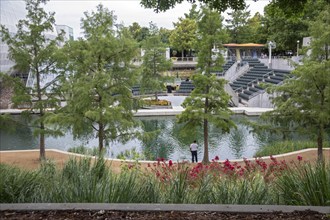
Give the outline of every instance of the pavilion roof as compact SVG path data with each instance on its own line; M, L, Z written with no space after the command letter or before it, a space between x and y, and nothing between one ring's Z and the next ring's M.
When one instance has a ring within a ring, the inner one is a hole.
M224 47L235 48L253 48L260 47L258 48L265 47L265 44L248 43L240 44L232 43L228 43L230 44L223 44Z

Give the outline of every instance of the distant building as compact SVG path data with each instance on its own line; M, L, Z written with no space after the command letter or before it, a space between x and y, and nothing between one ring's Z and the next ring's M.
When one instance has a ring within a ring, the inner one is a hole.
M23 19L26 15L27 13L25 9L25 2L23 1L4 1L0 0L0 21L1 25L4 25L7 29L8 27L9 32L14 35L17 31L16 25L20 19ZM7 72L13 67L15 63L8 58L8 45L5 43L0 39L0 72Z
M64 31L65 35L64 34L64 39L65 41L74 40L73 30L74 29L66 25L56 25L56 29L57 33L61 33L61 31Z
M15 35L17 31L17 27L18 21L25 18L27 14L25 7L25 1L0 0L0 24L5 26L9 31L13 35ZM10 60L8 56L9 52L8 49L9 49L8 45L0 39L0 72L8 73L9 74L13 74L12 67L16 64L11 60ZM73 40L73 30L71 27L64 25L57 25L53 29L53 31L49 31L44 35L49 39L55 39L58 33L62 30L64 30L65 34L64 38L66 42L68 40Z

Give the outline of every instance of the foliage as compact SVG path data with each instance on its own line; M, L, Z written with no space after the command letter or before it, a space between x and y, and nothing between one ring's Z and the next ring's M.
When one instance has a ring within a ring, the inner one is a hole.
M323 163L318 163L313 165L308 163L291 167L285 172L276 180L276 188L279 192L281 203L288 205L297 205L295 206L304 205L330 206L330 165Z
M230 0L198 0L199 2L208 6L212 9L215 9L219 11L224 11L230 8L234 10L239 10L245 7L245 1L243 0L234 0L236 1ZM182 0L160 1L156 0L141 0L141 5L145 7L146 8L151 8L155 10L157 12L162 12L175 7L178 3L179 4L183 2L183 0ZM195 4L197 0L186 0L189 2Z
M80 154L94 156L99 156L99 149L96 147L92 148L86 147L82 145L75 147L73 147L68 149L68 152ZM103 148L103 152L100 154L103 155L105 154L105 151Z
M126 160L143 160L145 159L144 155L139 153L135 148L133 148L129 150L126 150L117 155L117 159Z
M250 35L246 36L246 42L255 43L265 44L267 41L268 33L265 25L264 24L264 16L257 12L254 16L248 19L247 24L247 29L249 30L248 34Z
M182 51L182 57L184 57L184 50L189 50L194 49L194 47L196 43L196 20L188 18L179 18L179 21L176 23L174 23L175 28L171 33L170 38L169 36L169 41L172 48L177 50Z
M169 38L171 34L172 30L169 30L165 28L161 27L159 30L159 34L161 39L161 41L165 46L169 47L170 44L169 39Z
M204 153L203 162L209 162L208 149L208 124L209 122L218 127L222 128L224 132L229 132L230 127L234 125L230 118L230 110L228 109L229 95L224 91L225 79L219 79L214 75L210 74L212 70L220 70L223 62L222 55L213 53L214 49L221 47L221 43L227 38L222 28L221 19L218 13L207 8L203 8L201 19L198 23L198 32L200 40L198 46L198 66L200 69L200 73L194 75L192 79L195 87L190 96L186 98L183 104L185 110L178 118L178 123L185 123L184 130L191 132L196 128L203 126L204 134Z
M142 42L144 40L150 35L149 30L147 27L141 27L137 22L133 22L132 25L129 26L129 31L132 37L138 42Z
M143 62L141 66L141 93L145 92L146 90L151 91L155 94L155 98L158 102L158 92L164 90L164 83L166 79L163 75L164 70L169 70L172 64L171 61L166 59L165 53L166 49L164 44L161 43L161 39L160 37L158 28L155 26L151 26L149 30L152 30L152 35L145 40L142 47L144 49Z
M208 166L200 163L195 166L191 167L184 163L175 163L171 161L165 162L162 158L152 164L144 171L138 163L123 165L121 173L114 173L103 158L96 159L84 158L78 160L72 159L67 162L62 169L56 169L52 163L45 163L36 171L21 170L0 164L0 203L24 203L28 202L41 203L75 203L79 202L100 203L161 203L210 204L251 204L302 205L329 205L329 183L330 173L329 164L307 164L299 155L296 162L288 164L284 161L279 161L275 158L271 158L271 162L267 163L259 159L252 161L246 160L241 164L229 161L219 162L217 156Z
M283 1L273 1L265 7L264 25L268 30L268 40L272 40L276 42L277 46L276 50L296 50L297 46L297 40L300 40L300 45L301 45L303 37L310 36L309 21L313 21L318 16L319 12L323 10L326 6L328 4L327 1L321 0L316 1L306 0L298 1L293 4L289 7L283 7L286 3Z
M128 31L120 26L115 25L115 17L112 12L98 4L96 12L89 13L85 11L85 18L82 19L82 28L84 29L85 39L80 39L74 42L69 42L63 49L68 58L68 64L67 69L71 74L67 77L63 83L63 90L66 94L67 105L51 119L63 127L71 127L73 132L74 138L85 137L97 136L99 141L98 145L100 153L105 145L111 141L118 140L127 141L131 136L137 124L133 118L133 101L132 94L130 89L134 83L136 71L131 62L137 52L137 45L134 40L130 37Z
M13 35L7 28L2 25L0 31L2 40L8 44L9 48L9 58L15 62L14 69L19 72L28 73L33 80L33 85L26 87L22 81L18 79L13 79L7 77L11 82L14 89L14 95L12 100L16 108L20 106L26 108L27 113L39 112L38 119L33 121L34 130L36 135L39 135L40 159L45 159L45 135L56 135L61 134L57 131L51 130L47 125L45 121L48 115L47 108L59 108L60 98L57 88L61 73L59 69L59 63L61 63L62 59L58 52L58 46L63 40L62 34L55 36L48 36L54 29L55 22L54 13L46 13L41 6L48 1L42 0L26 0L26 5L27 15L25 19L19 21L17 25L17 33ZM41 80L48 75L54 78L50 81L45 83Z
M316 142L308 141L283 141L281 142L276 142L272 144L262 147L256 152L254 156L256 157L260 157L265 156L282 154L300 150L311 148L315 148L317 147L315 143ZM325 147L330 146L329 143L326 142L324 145Z
M145 99L144 101L143 99L143 103L148 106L154 105L165 106L170 106L171 104L171 102L167 100L157 100L159 101L155 100L149 100Z
M247 25L248 23L248 19L250 16L250 11L248 11L248 6L243 10L239 10L228 13L230 15L230 19L226 20L227 24L227 28L230 34L230 42L237 43L249 43L248 39L252 32Z
M327 26L328 16L330 8L328 5L310 25L312 36L311 51L311 55L306 57L303 62L303 65L299 65L292 73L294 77L285 80L283 84L279 86L269 88L268 92L277 94L272 100L276 108L272 111L265 114L269 121L285 121L295 126L295 128L303 132L308 131L316 141L318 146L318 154L320 161L322 158L322 153L323 143L327 136L326 130L330 128L330 61L327 50L328 50L329 38L329 29L322 30L322 34L319 34L320 30L316 31L314 26L316 22L318 27L323 27Z

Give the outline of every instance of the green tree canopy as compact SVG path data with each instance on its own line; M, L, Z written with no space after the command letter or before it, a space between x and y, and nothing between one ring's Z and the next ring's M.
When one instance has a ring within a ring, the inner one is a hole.
M133 38L134 39L139 43L141 44L146 38L150 36L150 31L148 27L141 27L137 22L133 22L132 25L131 25L128 27L129 31Z
M219 70L224 61L222 56L218 53L217 49L221 48L222 42L226 41L227 36L222 26L222 20L218 12L203 7L201 19L198 22L198 51L198 65L200 72L193 76L192 80L195 87L190 96L186 98L183 104L185 110L178 118L179 123L185 123L184 130L191 132L202 127L204 131L204 150L203 163L209 163L208 144L208 136L209 122L221 128L223 132L229 132L230 127L234 125L230 118L231 111L228 109L228 105L230 97L224 90L225 80L217 78L211 71L215 69Z
M85 11L85 18L82 18L82 26L84 30L85 39L79 39L78 41L67 44L65 50L69 59L68 69L71 73L64 83L67 95L67 105L63 109L59 117L61 123L68 125L72 128L74 137L94 137L95 132L99 142L98 145L100 152L104 149L105 144L115 140L128 140L136 124L133 118L133 100L131 90L135 76L135 71L131 63L132 60L136 54L138 46L131 37L127 29L115 25L115 17L111 11L99 4L96 12L89 13Z
M243 0L197 0L197 1L201 3L209 6L210 8L215 9L219 11L224 11L231 8L231 9L236 10L243 9L245 6L245 1ZM147 8L151 8L155 10L157 12L165 11L169 9L173 8L178 4L182 3L185 0L165 0L161 1L157 0L141 0L141 5ZM196 3L196 0L187 0L187 2L194 4Z
M275 106L275 110L266 114L272 122L278 120L283 121L292 121L296 126L298 130L311 134L317 143L318 149L318 158L322 161L322 155L323 143L329 133L325 131L330 129L330 67L329 50L330 34L329 23L330 7L328 4L315 20L310 22L310 32L312 37L311 48L311 55L306 57L303 62L303 65L299 65L293 72L294 77L284 81L283 85L271 88L269 92L274 92L278 95L272 100Z
M247 27L249 31L249 35L247 36L246 37L246 42L253 43L258 43L263 44L267 42L267 30L265 27L264 22L264 18L261 14L257 12L253 17L248 19L247 23Z
M62 57L58 56L58 46L63 40L62 34L58 35L55 34L54 26L55 24L54 13L46 13L41 5L48 1L42 0L26 0L26 5L27 15L25 19L19 21L17 25L17 33L13 35L2 25L0 31L2 40L8 44L9 48L9 58L15 62L15 70L22 72L29 73L31 82L31 87L26 87L23 82L17 79L10 79L14 88L13 102L15 106L24 106L26 109L25 114L38 112L37 119L33 121L34 133L39 136L40 159L45 159L45 135L54 135L59 133L47 127L45 121L48 115L46 108L57 108L61 100L56 91L60 74L58 67ZM52 76L52 80L46 83L43 79L48 76Z
M246 6L246 0L187 0L187 2L194 4L199 1L200 3L218 11L223 12L228 9L237 10L243 10ZM309 0L273 0L271 1L284 10L286 14L292 15L297 14L303 11L304 7ZM184 2L184 0L161 0L163 1L155 0L141 0L141 5L147 8L152 8L157 12L161 12L173 8L178 4ZM260 0L254 0L256 2Z
M231 18L226 20L227 24L227 28L230 34L230 42L237 43L248 43L248 39L251 34L252 33L247 24L248 24L248 20L250 16L250 11L248 11L248 7L247 7L243 10L237 10L227 14L231 15L230 16L230 17Z
M175 28L172 32L170 36L169 41L172 47L177 50L182 51L182 58L184 55L184 50L188 50L193 49L196 43L196 21L192 19L186 18L180 18L178 22L174 24Z
M301 15L297 16L293 16L289 17L282 8L279 7L278 4L273 4L271 3L265 7L265 24L268 30L268 40L274 40L277 44L277 50L296 50L297 46L297 40L302 41L302 38L309 35L308 32L308 24L306 23Z
M163 74L164 70L169 70L172 64L170 60L166 60L165 52L166 52L165 44L161 43L161 37L159 31L154 27L149 29L153 29L153 35L147 38L143 43L142 47L144 51L143 62L141 68L141 88L143 93L147 90L152 91L155 95L156 100L158 100L158 92L164 90L164 83L165 78Z

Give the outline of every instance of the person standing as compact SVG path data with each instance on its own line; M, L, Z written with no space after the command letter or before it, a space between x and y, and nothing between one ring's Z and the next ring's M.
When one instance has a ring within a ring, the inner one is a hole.
M190 145L190 149L192 156L192 163L194 163L194 158L197 164L198 161L197 156L198 145L197 144L195 139L194 142Z

